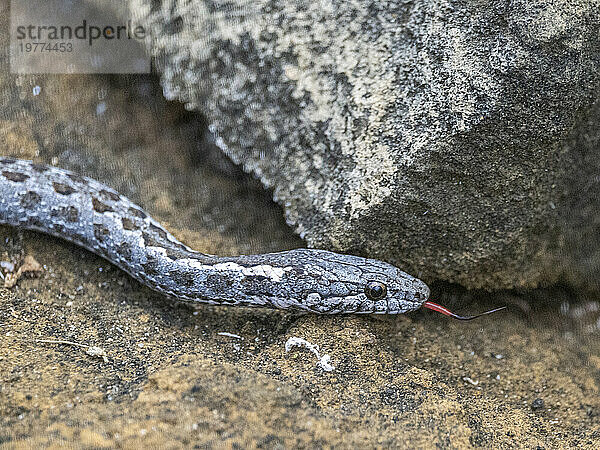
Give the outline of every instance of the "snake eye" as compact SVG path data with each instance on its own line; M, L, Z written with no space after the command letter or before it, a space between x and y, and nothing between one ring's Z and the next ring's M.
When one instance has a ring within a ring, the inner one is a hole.
M377 301L383 299L387 293L387 289L386 285L380 282L376 281L370 281L365 288L365 295L371 300Z

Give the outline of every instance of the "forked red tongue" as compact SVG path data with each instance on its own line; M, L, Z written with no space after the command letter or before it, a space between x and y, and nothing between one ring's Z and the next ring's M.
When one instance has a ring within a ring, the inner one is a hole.
M507 308L504 306L481 313L476 315L470 316L461 316L454 313L442 306L432 302L427 301L421 305L424 307L430 309L459 320L471 320L479 317L485 315L493 313Z

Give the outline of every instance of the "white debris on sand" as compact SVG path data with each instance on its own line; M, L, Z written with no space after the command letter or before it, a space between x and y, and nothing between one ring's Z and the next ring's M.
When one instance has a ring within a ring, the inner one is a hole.
M232 333L226 332L218 332L217 335L222 336L229 337L241 340L243 340L243 337L240 336Z
M318 366L323 370L327 372L333 371L335 368L330 362L330 356L326 354L321 356L320 354L318 345L313 344L309 342L304 339L296 337L290 337L285 344L285 350L287 354L290 350L295 347L303 347L309 350L317 357L318 361Z

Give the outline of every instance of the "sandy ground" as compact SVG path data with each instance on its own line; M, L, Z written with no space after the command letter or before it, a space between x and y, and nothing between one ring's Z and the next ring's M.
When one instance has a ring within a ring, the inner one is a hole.
M435 299L460 311L473 312L508 303L509 310L471 322L457 322L427 310L396 317L327 317L235 308L201 307L197 309L172 302L147 289L99 257L60 240L0 226L0 260L18 265L27 254L33 256L45 268L39 277L23 277L13 289L0 289L0 442L3 448L56 447L67 444L88 447L312 448L317 447L484 448L597 448L600 443L600 352L598 298L578 296L561 286L530 292L466 293L453 286L434 286ZM0 154L57 164L100 179L143 205L189 245L204 252L228 254L281 250L303 245L284 224L281 211L260 187L213 151L202 134L202 118L162 99L159 86L153 78L83 77L5 77L0 80L4 100L0 122ZM334 370L325 372L311 352L300 347L285 351L285 342L292 337L304 338L330 357ZM41 340L64 340L81 345L46 343ZM100 347L106 356L94 352L89 346ZM41 86L40 94L33 96L34 86Z

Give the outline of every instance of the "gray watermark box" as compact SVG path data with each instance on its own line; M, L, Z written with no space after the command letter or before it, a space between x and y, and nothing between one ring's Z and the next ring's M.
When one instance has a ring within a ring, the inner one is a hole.
M11 0L10 11L10 65L12 73L28 74L41 73L149 73L151 68L150 58L146 51L146 41L149 37L146 29L140 24L134 22L128 14L126 8L113 0Z

